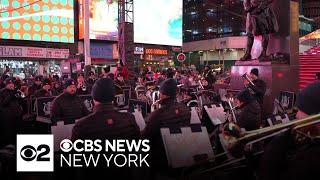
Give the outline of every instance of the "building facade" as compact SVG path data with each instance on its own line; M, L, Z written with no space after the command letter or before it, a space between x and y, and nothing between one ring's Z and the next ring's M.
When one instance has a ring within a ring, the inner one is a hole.
M245 31L245 15L243 9L243 5L241 0L184 0L183 5L184 9L183 18L183 31L184 35L183 38L184 42L188 42L202 40L234 36L239 36L244 35Z

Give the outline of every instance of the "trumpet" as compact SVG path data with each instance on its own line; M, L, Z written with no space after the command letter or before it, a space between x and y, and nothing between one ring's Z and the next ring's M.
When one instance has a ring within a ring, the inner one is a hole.
M254 84L251 79L252 78L248 78L250 77L246 74L248 73L246 73L242 75L242 78L246 79L250 84L254 86Z
M84 83L81 87L82 91L86 91L87 89L85 84Z
M161 100L158 100L154 102L151 106L151 112L155 112L154 111L161 108Z
M230 111L232 115L233 119L235 123L237 122L236 115L235 111L234 111L237 107L238 106L234 106L234 108L231 102L233 100L229 99L228 102L229 108L230 106Z
M18 89L17 91L16 89L15 97L18 98L22 98L22 99L26 97L26 96L22 91Z

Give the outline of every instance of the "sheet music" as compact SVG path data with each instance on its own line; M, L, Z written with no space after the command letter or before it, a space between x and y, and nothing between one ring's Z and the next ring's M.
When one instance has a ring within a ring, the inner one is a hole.
M190 124L201 124L201 122L197 112L196 107L191 107L191 115Z
M212 105L212 108L207 107L209 106L204 106L205 109L209 117L213 124L213 125L217 125L221 124L225 122L225 119L226 115L222 106L218 107L214 105Z
M192 132L190 127L181 128L182 133L170 134L169 128L162 128L161 133L166 151L169 166L173 168L185 167L193 165L195 163L194 156L201 155L207 155L208 158L212 158L214 155L207 131L205 127L201 127L202 132Z
M143 130L146 126L146 125L145 121L141 112L136 109L134 111L136 112L132 113L135 117L136 122L140 129L140 131L144 131Z
M56 126L52 126L51 129L51 131L54 136L54 149L55 151L59 151L60 149L60 142L65 139L71 139L72 134L72 130L75 124L69 124L65 125L63 121L58 121Z

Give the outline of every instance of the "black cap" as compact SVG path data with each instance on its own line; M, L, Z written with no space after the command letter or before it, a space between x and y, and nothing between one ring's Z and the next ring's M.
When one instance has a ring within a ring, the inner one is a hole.
M163 94L171 97L175 97L177 92L177 83L174 79L170 78L164 81L160 84L160 88L159 91Z
M67 87L72 85L76 85L76 82L72 79L67 79L64 84L64 88L66 89Z
M309 115L317 114L320 113L320 82L316 83L315 83L308 86L299 93L298 92L297 101L297 105L298 109Z
M115 94L115 88L113 80L112 80L109 78L102 78L98 80L97 80L94 85L92 89L92 98L96 101L100 102L101 103L106 103L111 102L114 100Z
M241 91L237 94L236 98L241 102L246 103L247 103L251 102L253 99L253 98L250 92L248 92L250 91L246 89Z
M254 76L259 76L259 70L257 68L253 68L250 73L256 75Z
M42 83L43 83L43 86L48 85L50 85L50 80L47 78L45 78Z

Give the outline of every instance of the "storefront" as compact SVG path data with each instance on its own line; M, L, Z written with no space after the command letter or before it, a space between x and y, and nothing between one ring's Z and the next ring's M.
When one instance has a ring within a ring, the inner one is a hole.
M69 49L42 48L37 47L21 46L0 46L0 73L2 74L7 67L10 68L9 74L15 76L19 76L25 78L36 75L42 75L47 76L52 74L56 74L61 75L61 66L60 68L61 63L68 59L69 55Z
M139 65L140 68L145 68L149 66L151 66L153 70L161 70L161 69L169 67L174 66L174 62L173 61L175 53L173 52L171 47L164 46L148 45L136 45L134 53L135 53L135 63Z

